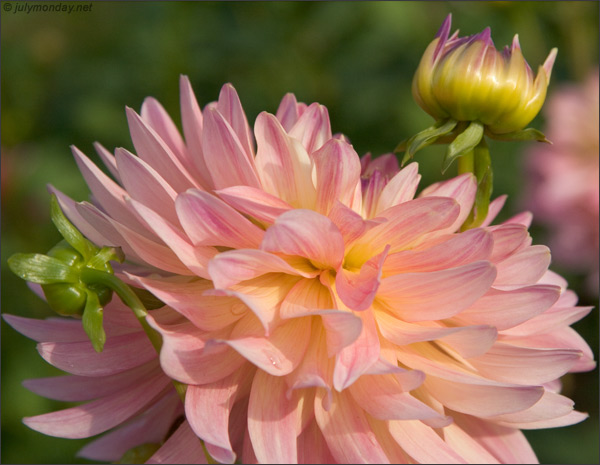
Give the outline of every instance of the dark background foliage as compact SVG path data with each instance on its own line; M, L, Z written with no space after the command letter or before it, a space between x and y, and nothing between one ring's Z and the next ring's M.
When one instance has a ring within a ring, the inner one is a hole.
M524 55L535 71L553 46L560 48L549 92L565 82L581 82L589 70L598 65L598 2L93 2L89 12L17 12L23 1L2 2L1 33L2 288L2 312L38 318L50 315L50 310L6 267L6 259L15 252L44 252L60 239L49 220L48 182L77 200L88 199L88 192L69 151L72 143L97 160L91 144L98 140L110 149L120 146L132 149L124 111L125 104L138 110L145 96L156 96L179 124L178 75L188 74L201 106L216 99L222 83L230 82L236 87L251 123L261 110L274 112L286 91L295 93L299 101L323 103L329 110L334 131L348 135L360 155L370 150L374 155L392 151L399 141L430 125L432 121L412 100L410 82L421 55L448 13L453 13L453 29L460 28L462 35L473 34L490 25L496 46L508 45L518 32ZM78 463L75 453L87 440L54 439L29 430L20 419L67 406L32 394L20 385L23 379L61 374L37 355L34 342L21 336L2 322L2 463ZM579 410L590 412L590 419L573 427L527 432L541 463L598 463L598 369L590 373L565 376L564 393L574 399ZM501 220L518 212L524 183L523 155L529 143L492 143L496 194L510 194ZM581 298L580 303L597 307L590 316L574 326L598 353L598 301L583 288L583 276L562 270L557 263L551 267L566 276ZM423 186L440 179L441 147L431 147L418 154ZM535 243L544 243L549 231L534 223L532 233ZM542 130L544 121L539 115L531 125Z

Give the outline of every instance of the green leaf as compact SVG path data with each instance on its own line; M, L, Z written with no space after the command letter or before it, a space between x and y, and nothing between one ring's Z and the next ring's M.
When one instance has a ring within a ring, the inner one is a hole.
M474 149L478 145L482 138L484 133L484 125L476 121L472 121L464 131L457 136L453 142L449 144L443 162L442 169L442 173L445 172L455 159Z
M407 147L406 152L401 163L402 166L413 157L416 152L434 143L439 138L451 132L455 128L458 123L456 120L450 119L438 121L432 126L420 132L413 136L405 142L401 142L396 149L397 152L400 147Z
M537 141L552 144L552 142L548 140L542 132L536 129L532 128L528 128L521 130L517 131L503 134L495 134L486 130L486 134L492 139L502 141Z
M106 335L103 328L103 309L100 305L97 294L88 290L87 293L87 299L82 318L83 327L91 342L96 352L102 352L106 339Z
M124 260L124 255L120 247L103 247L100 251L93 256L87 263L86 266L95 269L102 271L109 271L112 275L112 268L108 262L112 260L117 261L121 264Z
M51 217L52 221L60 233L69 244L81 254L85 261L89 260L99 249L82 235L65 216L60 207L55 193L51 195Z
M57 259L43 254L32 254L16 253L8 259L8 264L11 270L18 276L27 281L40 284L48 284L66 282L74 283L79 281L77 270Z

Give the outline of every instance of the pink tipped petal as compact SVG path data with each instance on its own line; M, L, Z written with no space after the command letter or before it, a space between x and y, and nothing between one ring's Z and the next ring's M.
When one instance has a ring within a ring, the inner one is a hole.
M559 297L560 290L557 286L541 285L535 285L507 291L491 289L467 309L455 317L457 321L468 324L483 324L495 326L499 330L504 330L518 325L545 311L553 305Z
M313 208L316 194L312 179L312 162L304 148L300 143L288 135L279 122L273 115L264 112L258 115L255 125L255 131L257 142L256 164L263 187L265 191L296 207L305 208Z
M349 308L354 311L363 311L368 309L374 300L380 284L383 263L386 259L389 249L388 245L382 253L371 258L362 266L359 272L353 272L341 267L336 276L336 290L341 301Z
M169 221L178 226L179 222L174 210L174 204L177 193L162 177L159 173L141 159L122 148L116 149L116 157L117 165L120 171L124 186L127 192L130 197L149 207L161 212L164 217Z
M321 431L316 421L313 421L304 429L297 439L297 443L298 463L304 463L308 464L313 463L319 463L323 464L328 463L334 463L335 459L329 450L329 449Z
M185 280L173 278L155 279L133 276L133 279L144 287L167 305L183 315L199 328L208 331L220 330L236 322L245 314L248 308L236 298L223 296L220 297L205 295L206 291L214 288L208 280Z
M364 411L357 406L349 393L332 392L333 399L330 410L323 409L323 399L325 394L324 390L318 390L315 399L315 417L330 450L335 459L339 463L390 463L388 458L378 442Z
M539 463L535 454L523 433L513 428L509 428L487 421L470 416L464 415L455 415L455 423L465 431L481 445L501 463L513 463L534 464Z
M390 254L407 248L428 232L440 230L453 224L461 208L455 200L448 198L427 197L418 199L395 206L381 213L382 217L389 220L371 229L358 239L346 256L346 262L365 262L364 257L380 253L389 243L391 246Z
M150 315L146 317L149 324L161 334L163 341L160 356L161 365L167 376L186 384L204 384L214 382L227 376L242 366L245 361L241 356L224 344L215 344L207 350L207 341L223 334L218 332L206 334L188 322L174 325L160 324Z
M514 327L503 331L503 335L510 337L524 337L551 332L562 327L569 326L588 315L594 307L559 307L558 304L553 306L542 314L535 316L529 320Z
M190 83L188 76L180 76L180 100L183 130L186 142L188 152L192 165L190 168L190 172L194 173L200 184L208 190L214 188L209 170L204 159L201 136L202 135L203 117Z
M490 225L496 217L501 210L505 203L508 196L506 195L501 195L490 202L488 209L488 213L486 218L481 225L481 227L485 227Z
M287 93L281 101L276 113L276 117L279 121L284 129L289 132L298 119L300 115L299 108L295 95L291 93Z
M339 201L335 201L332 208L329 212L328 217L339 229L343 237L346 247L350 247L353 242L360 237L363 233L372 228L385 221L384 219L375 221L373 220L364 220L358 213L344 205Z
M38 344L38 350L44 359L58 368L75 375L96 377L107 376L125 371L143 364L155 358L156 353L144 332L136 332L108 338L101 353L96 353L88 339L82 342L45 342Z
M186 391L185 404L186 417L195 434L207 443L215 446L222 451L220 457L212 456L221 462L230 463L235 462L236 455L233 451L229 436L229 417L238 392L242 384L249 384L252 378L248 375L253 374L253 370L239 370L226 377L213 383L201 385L189 385Z
M579 423L589 418L588 414L572 410L569 414L560 417L532 422L523 423L503 422L499 422L499 426L505 426L511 428L515 428L527 430L554 428L569 426Z
M174 226L153 210L132 199L130 203L140 217L173 251L182 262L192 271L199 276L205 278L209 278L207 267L209 260L218 252L213 247L199 246L192 245L182 233Z
M305 110L289 132L291 136L301 141L307 152L310 154L316 151L322 147L324 143L332 138L331 130L328 112L326 107L317 103L312 103Z
M126 108L127 117L133 143L138 156L146 162L164 178L167 183L179 191L183 191L189 188L200 186L190 175L169 147L162 139L137 113L130 108Z
M281 258L273 254L261 250L251 249L241 249L224 252L216 256L209 263L209 273L216 289L228 288L235 284L261 276L267 273L283 273L311 278L315 276L318 272L308 273L294 268Z
M489 259L494 243L492 234L482 229L472 229L457 235L451 236L446 241L423 250L405 250L388 256L384 264L383 273L388 274L397 274L411 272L423 272L441 270L468 264L475 261Z
M215 188L220 189L236 185L249 186L259 188L260 184L254 164L249 158L236 133L224 116L216 108L208 108L204 113L202 136L202 144L205 162L209 170Z
M163 141L186 169L189 165L189 160L184 142L179 131L166 111L160 103L152 97L148 97L143 102L140 113L141 118L152 128Z
M443 417L438 412L415 398L407 392L403 392L402 388L393 375L372 375L370 376L363 376L350 386L349 390L357 404L373 417L382 420L420 420Z
M179 195L175 203L178 217L186 233L195 246L221 246L235 248L256 248L261 242L264 232L251 222L220 199L200 190L190 190Z
M526 245L530 237L526 227L524 225L516 224L508 224L489 228L493 238L494 245L490 260L495 263L504 260Z
M238 95L234 87L228 83L221 88L217 104L217 108L219 112L230 125L237 136L246 155L251 164L254 160L253 137L245 114Z
M450 446L453 450L460 451L462 457L470 463L493 464L501 463L482 445L470 434L467 433L455 424L451 424L444 428L444 442Z
M550 251L547 246L539 245L535 245L513 255L505 260L497 264L498 274L493 286L522 285L528 285L535 284L543 275L546 271L550 263Z
M120 175L117 168L115 156L111 153L103 146L100 143L96 142L93 144L97 153L103 162L117 182L121 184Z
M149 458L145 463L150 464L170 464L174 463L183 464L206 464L208 463L201 443L196 436L186 420L184 421L169 439L162 445L160 449Z
M362 312L355 314L362 319L362 331L356 340L349 345L345 347L336 355L335 366L333 376L333 385L336 390L341 392L352 384L374 364L379 361L380 345L375 321L371 312Z
M496 271L493 265L486 261L478 261L471 264L450 269L425 273L408 273L392 276L382 280L378 297L393 313L408 322L442 319L450 317L459 313L477 301L490 287L496 275Z
M219 197L235 209L260 221L270 224L274 223L277 217L283 213L293 208L286 202L262 190L246 186L234 186L216 191Z
M421 177L418 173L418 164L414 162L408 165L400 171L386 184L381 193L374 212L374 216L387 209L413 199L417 189Z
M313 262L317 267L326 267L337 269L342 263L344 251L344 244L342 235L333 222L326 217L310 210L297 209L285 213L278 217L274 225L267 230L261 245L261 250L289 255L295 255L307 258Z
M108 430L126 420L132 416L154 399L165 389L171 386L169 379L159 372L159 373L130 388L108 397L79 406L60 411L32 417L27 417L22 420L26 425L35 430L51 436L69 438L73 439L90 437Z
M352 203L355 187L360 181L360 164L356 153L350 144L336 139L332 139L327 142L317 151L312 154L316 169L317 189L317 197L316 210L321 213L328 214L336 200L349 207Z
M550 420L565 416L573 411L574 403L571 399L555 393L545 391L543 397L535 404L531 407L522 411L510 414L500 415L493 418L494 421L499 421L505 423L519 423L519 424Z
M297 463L296 423L299 413L296 402L291 402L286 399L285 393L287 389L285 381L282 377L274 376L259 370L254 378L252 386L248 408L248 428L254 451L259 463Z
M86 341L87 337L80 322L76 320L61 318L51 318L42 320L22 317L5 313L1 316L7 323L17 331L25 336L38 342L79 342Z
M389 421L389 430L396 441L411 458L418 463L435 463L458 464L467 463L465 459L446 443L441 438L435 430L416 420L410 420L406 421Z
M425 189L420 195L420 197L427 197L431 196L448 197L455 199L460 206L460 213L457 217L452 225L447 228L447 232L454 232L462 225L471 211L475 200L475 196L477 189L477 184L475 176L471 173L465 173L449 180L434 184Z

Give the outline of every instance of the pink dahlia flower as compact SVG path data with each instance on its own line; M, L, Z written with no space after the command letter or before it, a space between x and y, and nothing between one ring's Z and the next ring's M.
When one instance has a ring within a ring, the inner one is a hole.
M136 155L120 147L113 155L97 144L98 152L115 179L111 179L76 148L72 152L92 192L93 202L76 203L58 192L63 209L76 226L97 244L122 247L133 267L124 275L156 296L182 317L174 322L151 314L147 319L164 338L159 360L165 375L188 385L185 401L185 420L219 462L268 463L461 463L536 462L535 455L520 430L571 425L587 417L573 409L573 402L559 393L561 375L594 368L590 347L569 326L591 310L576 306L577 298L562 278L548 270L551 254L546 246L532 245L528 230L530 214L521 214L502 224L489 226L505 199L495 199L484 227L458 232L474 202L476 183L471 173L428 187L415 198L420 177L414 162L399 172L391 155L362 161L344 136L332 136L327 110L323 105L298 103L291 93L285 96L275 114L259 113L252 132L233 86L225 84L217 101L200 110L186 77L181 78L181 99L184 140L163 108L153 99L145 100L140 114L126 109ZM170 440L184 450L196 442L187 435Z
M22 334L37 341L39 354L49 363L70 374L63 376L24 380L24 386L33 392L52 399L68 402L82 402L81 405L24 419L25 424L35 430L51 436L74 439L91 437L107 432L79 450L78 455L84 458L106 462L119 461L127 452L141 447L149 463L164 463L167 456L173 463L185 463L190 460L200 463L204 456L200 442L194 436L184 418L184 409L171 381L161 369L158 356L131 310L116 297L104 308L104 326L108 337L103 352L97 353L93 348L79 320L64 318L32 319L6 314L2 315L6 322ZM173 323L183 318L167 307L151 312L157 321ZM182 451L176 438L181 436L195 439L188 442L188 449ZM39 284L31 286L43 297Z
M553 145L536 146L529 154L528 167L532 181L528 194L528 206L536 214L536 219L548 225L551 229L550 242L556 261L573 270L589 273L589 289L598 295L599 264L598 260L599 246L599 95L599 72L595 69L584 84L565 86L551 97L545 110L547 125L546 133Z

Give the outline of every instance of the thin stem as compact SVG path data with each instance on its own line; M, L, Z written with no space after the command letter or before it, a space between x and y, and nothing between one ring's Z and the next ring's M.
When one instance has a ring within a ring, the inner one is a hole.
M460 162L466 155L459 159L459 174L466 172L471 172L475 174L477 182L477 189L475 201L473 209L464 223L461 228L462 231L480 226L486 218L488 213L490 200L493 187L493 174L489 149L484 137L481 140L471 153L471 159L464 161L461 166Z
M457 163L458 161L458 174L470 173L474 173L474 150L471 150L466 153L458 158Z

